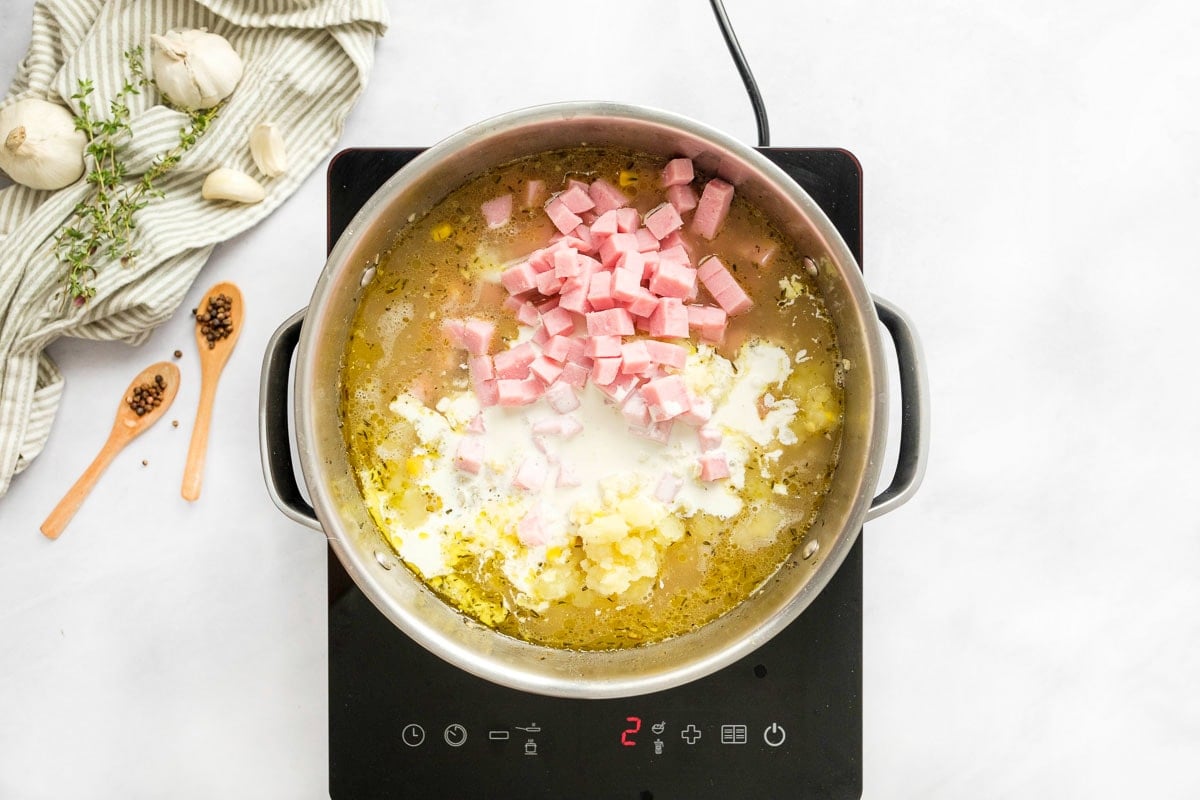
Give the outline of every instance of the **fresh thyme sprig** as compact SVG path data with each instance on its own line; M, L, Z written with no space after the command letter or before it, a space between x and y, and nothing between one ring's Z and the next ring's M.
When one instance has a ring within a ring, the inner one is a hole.
M169 150L156 156L150 167L135 181L126 181L127 166L120 159L119 148L133 136L128 99L153 83L144 73L143 48L139 46L124 53L130 76L109 104L109 118L100 120L87 100L94 92L92 80L80 79L72 99L77 101L79 112L75 119L76 128L84 133L87 139L85 154L91 157L91 167L86 180L93 187L88 196L76 206L71 219L54 240L56 258L68 268L66 278L68 298L80 305L96 293L91 281L97 274L99 260L118 260L124 265L130 265L140 253L131 244L132 233L136 226L135 214L153 199L164 195L154 182L167 174L198 141L219 113L220 105L210 109L180 110L188 115L188 124L180 129L178 143Z

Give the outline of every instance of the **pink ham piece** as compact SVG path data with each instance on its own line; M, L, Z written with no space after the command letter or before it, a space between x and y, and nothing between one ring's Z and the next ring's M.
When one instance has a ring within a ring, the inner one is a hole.
M476 395L481 407L488 407L498 405L498 390L496 380L489 380L477 379L473 377L472 382L473 389Z
M700 479L709 482L730 477L730 472L726 456L723 451L714 450L700 454L699 458L700 472Z
M620 371L621 357L599 357L594 359L591 374L591 380L599 386L607 386L615 381Z
M634 233L638 243L638 250L643 253L657 251L660 247L659 241L653 233L646 227L640 227Z
M669 297L663 297L658 300L657 307L649 319L648 332L655 337L678 338L688 338L688 319L686 310L681 299Z
M724 264L715 256L711 256L701 261L696 274L704 286L730 317L749 310L753 304L748 295L743 291Z
M501 271L501 283L511 295L518 295L536 288L538 272L529 261L525 261Z
M548 474L548 466L539 456L529 456L524 459L518 469L513 479L513 485L529 491L539 491L544 487Z
M714 178L705 185L694 213L690 227L694 232L708 240L714 239L722 226L728 213L735 191L732 185L718 178Z
M634 234L640 225L640 213L634 208L629 207L618 209L616 217L618 233L625 233Z
M513 197L511 193L496 197L483 203L481 207L482 214L489 229L502 227L510 222L513 205Z
M665 504L669 504L673 502L682 487L682 479L670 473L664 473L657 486L655 492L655 498Z
M622 416L630 423L631 428L644 428L650 425L652 421L644 398L639 393L633 393L628 396L621 407Z
M694 166L691 158L676 158L668 161L662 172L661 181L663 187L671 187L690 183L694 178Z
M544 355L540 355L529 366L529 371L548 386L554 383L561 374L563 367L560 363Z
M668 420L661 422L653 422L649 425L644 427L636 426L630 426L629 431L633 434L657 443L665 445L669 440L674 420Z
M560 196L554 196L545 206L545 211L557 229L564 235L569 234L582 223L582 219L570 210L562 200Z
M604 239L598 248L601 262L604 267L611 268L615 266L623 255L628 252L639 253L637 238L635 234L619 232ZM627 209L631 211L636 215L636 211L632 209Z
M711 400L706 397L696 397L689 394L689 409L678 418L687 424L698 427L704 425L711 419L713 412L713 406Z
M694 189L689 185L679 185L669 187L666 192L667 199L676 210L681 215L696 208L698 202L698 198Z
M538 179L534 179L528 181L525 185L523 205L527 208L535 207L539 202L545 191L545 186L544 181Z
M572 438L583 430L583 424L569 414L556 417L546 418L533 423L532 430L535 435L550 436L555 436L567 439Z
M648 382L641 387L641 395L646 403L653 421L660 422L674 418L686 412L690 406L687 387L680 375L669 375Z
M468 361L468 366L471 376L480 380L491 380L495 378L495 369L491 357L486 355L479 355L477 356L471 356Z
M647 318L652 315L657 308L659 299L654 293L643 287L639 287L634 299L627 304L627 308L631 313L640 318Z
M610 236L617 233L616 210L612 209L600 215L590 227L590 231L593 237L593 241L600 237L606 236Z
M536 285L539 292L544 295L549 296L556 294L563 284L565 279L557 277L553 271L549 271L537 274Z
M454 319L449 319L442 322L441 329L443 333L453 346L464 349L466 348L464 336L465 324L462 320Z
M659 262L658 268L649 283L650 291L662 297L672 297L681 299L688 299L696 290L697 270L667 259Z
M582 390L586 386L590 373L590 367L573 362L569 362L564 365L563 373L557 383L564 383L576 389Z
M590 281L586 299L593 312L603 311L612 309L616 304L611 291L612 273L602 271L592 275Z
M474 474L478 474L483 464L484 450L483 440L477 436L466 436L461 439L457 448L454 462L457 469Z
M570 311L557 307L541 314L542 324L551 337L571 334L574 329L574 317Z
M651 365L652 360L645 341L639 339L624 343L621 348L621 362L620 373L625 374L640 374Z
M528 374L530 365L537 356L537 353L529 342L524 342L514 347L496 354L492 359L497 377L504 379L524 379Z
M589 184L588 193L595 205L593 210L602 216L608 211L618 209L627 205L628 200L620 189L602 179L598 179Z
M673 205L668 202L664 202L647 212L643 222L644 226L660 241L672 232L680 228L683 224L680 215Z
M543 348L543 354L547 357L561 363L565 362L571 347L571 337L563 335L553 335L546 343Z
M595 208L596 203L589 195L586 185L575 181L572 186L560 194L559 198L569 211L575 214L580 214Z
M571 384L563 381L556 381L545 391L545 399L554 411L560 414L566 414L579 408L581 403Z
M688 349L681 345L653 340L646 340L644 345L651 360L655 363L679 369L683 369L686 365L688 353Z
M517 524L517 536L522 545L529 547L538 547L546 545L551 538L541 514L540 509L536 507L528 512Z
M720 446L723 438L721 433L713 426L705 425L698 429L697 433L700 449L704 452L715 450Z
M578 260L578 251L570 247L554 251L552 259L554 266L554 273L557 278L564 279L574 277L580 274L582 268Z
M627 306L638 299L642 287L640 281L640 274L636 274L632 271L624 269L615 269L612 274L610 293L613 300Z
M596 383L597 388L611 401L615 404L620 405L635 391L640 383L640 379L633 375L618 375L614 380L606 384Z
M589 357L595 358L600 357L616 357L621 355L622 349L622 338L618 336L592 336L587 338L586 343L585 354Z
M588 336L619 335L633 335L635 331L632 316L628 310L619 307L606 310L589 312L585 316ZM686 328L686 313L685 315L685 330Z
M477 414L467 426L466 430L469 433L481 434L486 432L486 430L482 414Z
M556 480L556 486L561 487L577 487L581 485L581 481L573 464L565 459L561 459L558 464L558 474Z
M544 392L544 386L537 377L531 376L524 379L497 379L495 383L497 394L497 404L503 406L514 406L527 405L536 401Z

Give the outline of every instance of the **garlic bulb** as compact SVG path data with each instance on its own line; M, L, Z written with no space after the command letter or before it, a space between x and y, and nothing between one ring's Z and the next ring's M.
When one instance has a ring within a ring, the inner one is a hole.
M16 182L35 189L58 189L77 181L84 174L83 152L87 141L84 133L75 129L74 119L70 111L60 105L37 98L28 98L12 104L0 111L0 168Z
M152 35L151 39L156 46L151 62L155 83L171 102L182 108L191 110L211 108L227 97L234 89L243 74L243 63L228 41L220 36L201 29L189 29L180 31L172 30L163 35Z
M201 196L207 200L228 200L250 204L262 201L266 197L265 189L252 177L240 171L230 168L222 167L215 170L206 177L201 189Z
M250 151L255 164L262 173L269 177L276 177L286 172L288 167L286 149L281 135L276 126L271 123L263 122L256 125L251 131L249 138Z

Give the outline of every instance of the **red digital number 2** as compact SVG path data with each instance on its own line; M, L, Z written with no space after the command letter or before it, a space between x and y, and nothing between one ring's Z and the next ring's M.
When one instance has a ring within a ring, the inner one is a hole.
M636 741L630 737L640 731L642 724L642 720L638 717L626 717L627 722L632 723L632 727L625 729L621 734L621 745L631 747L636 745Z

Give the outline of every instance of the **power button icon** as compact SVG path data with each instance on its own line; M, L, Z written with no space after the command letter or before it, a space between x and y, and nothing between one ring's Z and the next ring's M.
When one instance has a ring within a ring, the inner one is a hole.
M777 723L773 722L764 730L763 739L766 744L772 747L778 747L782 745L786 739L786 732L784 728Z

